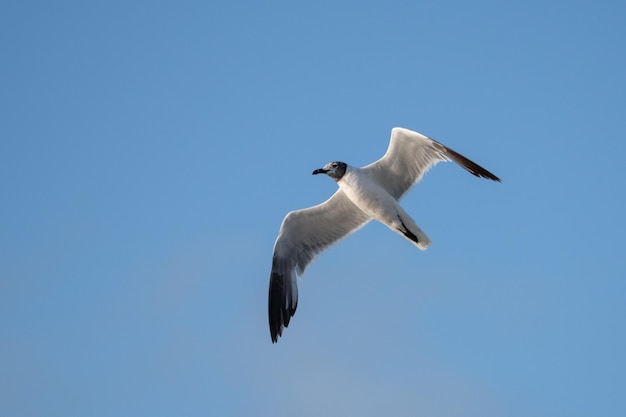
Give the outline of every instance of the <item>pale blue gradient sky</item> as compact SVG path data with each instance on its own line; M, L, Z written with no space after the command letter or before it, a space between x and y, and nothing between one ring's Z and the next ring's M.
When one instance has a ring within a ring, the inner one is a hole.
M0 416L335 416L624 416L626 379L626 274L624 204L626 116L626 6L620 1L437 2L269 2L28 2L6 1L0 9ZM271 345L266 316L267 289L272 248L281 220L288 211L319 203L335 191L332 181L309 174L332 159L364 166L383 155L393 126L402 126L426 133L485 166L503 179L502 185L476 179L451 164L438 165L402 202L434 243L423 253L381 225L372 223L318 258L301 281L299 311L277 345Z

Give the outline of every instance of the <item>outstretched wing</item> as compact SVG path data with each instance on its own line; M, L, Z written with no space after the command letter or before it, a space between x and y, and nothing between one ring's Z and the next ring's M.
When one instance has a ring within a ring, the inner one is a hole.
M319 253L342 238L366 224L371 219L352 203L342 191L338 190L333 196L324 203L308 208L288 213L282 223L278 237L275 243L270 280L268 305L269 323L272 341L276 342L284 327L288 326L291 317L295 314L298 299L297 280L297 275L302 275L306 267Z
M477 164L440 143L422 134L403 128L393 128L391 135L390 143L386 153L381 159L363 168L371 176L396 199L400 199L411 187L421 180L422 176L431 168L439 162L452 160L473 175L500 182L498 177Z

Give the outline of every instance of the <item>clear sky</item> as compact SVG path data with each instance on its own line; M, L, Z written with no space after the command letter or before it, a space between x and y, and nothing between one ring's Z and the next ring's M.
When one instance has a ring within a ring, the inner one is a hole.
M411 1L359 2L123 1L3 1L0 12L0 415L8 417L205 416L626 416L626 272L624 202L626 119L626 4L622 1ZM502 177L502 184L477 179L452 164L438 164L402 202L434 244L424 253L380 224L370 224L320 256L301 279L299 310L277 345L271 344L267 321L267 291L273 244L285 213L324 201L337 187L330 179L311 176L311 171L334 159L364 166L383 155L393 126L411 127L444 143Z

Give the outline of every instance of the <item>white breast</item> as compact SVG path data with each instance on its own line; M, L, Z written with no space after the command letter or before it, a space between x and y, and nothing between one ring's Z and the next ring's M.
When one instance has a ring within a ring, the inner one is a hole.
M395 222L398 214L399 205L395 199L385 190L379 185L365 172L358 168L348 166L346 173L338 182L339 186L351 201L364 212L373 218L387 224Z

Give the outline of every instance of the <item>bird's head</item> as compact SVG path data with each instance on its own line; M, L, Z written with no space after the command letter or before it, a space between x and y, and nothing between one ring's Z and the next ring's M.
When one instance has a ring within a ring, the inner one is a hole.
M343 177L346 172L347 168L347 164L343 162L334 161L327 164L322 168L317 169L311 174L315 175L320 174L325 174L327 175L336 181L338 181Z

